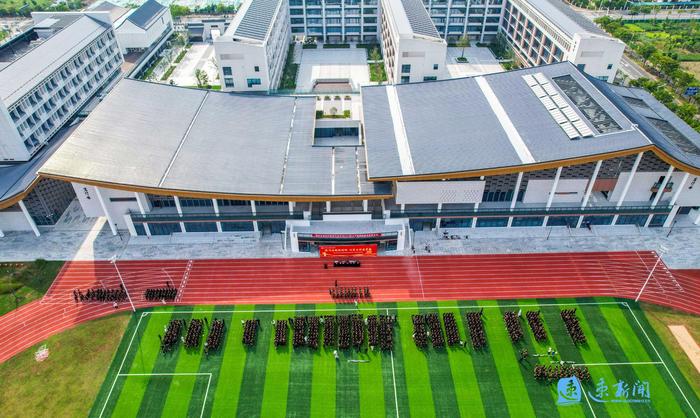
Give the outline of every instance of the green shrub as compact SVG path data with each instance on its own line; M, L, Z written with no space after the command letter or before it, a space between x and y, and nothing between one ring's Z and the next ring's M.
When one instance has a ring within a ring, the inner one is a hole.
M344 43L342 44L323 44L323 48L326 49L343 49L350 48L350 44Z
M173 72L176 67L171 65L166 71L161 78L161 81L165 81L171 76Z
M468 59L465 57L457 57L456 60L457 62L462 63L468 63Z
M317 49L317 44L313 43L314 44L310 44L304 43L302 46L303 49Z

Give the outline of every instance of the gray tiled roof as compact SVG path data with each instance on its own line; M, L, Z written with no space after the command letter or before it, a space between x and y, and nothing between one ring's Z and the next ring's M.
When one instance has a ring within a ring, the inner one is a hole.
M31 90L39 83L56 71L72 57L109 29L108 25L87 16L82 16L66 27L62 29L41 44L29 51L24 55L0 70L0 98L8 107L14 103Z
M312 146L315 115L315 98L305 97L245 95L206 91L123 79L41 169L40 173L100 182L142 187L236 195L307 196L330 196L332 183L331 148ZM357 181L356 169L336 173L335 182L343 185L342 194L358 194L358 187L352 190L344 185ZM390 194L390 185L382 184L362 190L364 194Z
M401 0L405 12L412 30L416 34L437 38L441 38L433 22L421 0Z
M570 7L561 0L527 0L527 3L535 8L539 11L564 32L571 36L575 33L587 32L599 35L609 36L601 29L590 20Z
M598 80L591 80L600 86L601 91L613 100L619 107L634 123L638 124L640 130L659 148L677 160L694 167L700 167L700 157L697 152L700 147L700 134L691 127L645 90L638 88L630 88L603 83ZM685 143L680 144L667 136L646 118L651 118L668 122L675 130L685 138ZM636 106L632 106L625 101L623 97L631 97L643 101L647 107L643 108ZM687 152L684 148L694 148L693 152Z
M272 24L277 9L281 0L251 0L251 3L244 13L233 35L262 41L265 40Z
M157 17L166 7L162 5L155 0L148 0L140 6L137 10L130 14L127 20L131 22L135 25L143 29L147 29Z
M649 142L644 135L632 127L632 122L571 63L564 62L552 65L484 76L512 125L536 163L588 156L648 146ZM441 174L518 166L524 165L502 122L493 110L474 77L433 82L396 85L396 89L407 141L416 175ZM622 130L608 135L572 140L568 137L523 79L521 75L541 72L548 78L570 74L612 118L621 126ZM404 175L399 158L389 102L386 98L386 86L370 86L362 89L365 138L370 178L400 177Z

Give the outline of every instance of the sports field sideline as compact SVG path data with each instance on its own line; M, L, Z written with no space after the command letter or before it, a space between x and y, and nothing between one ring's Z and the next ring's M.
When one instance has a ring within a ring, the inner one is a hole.
M688 385L641 311L634 303L610 298L497 301L461 301L361 304L358 312L353 305L265 305L162 307L137 312L132 318L90 414L94 417L264 416L373 417L449 417L460 416L577 417L697 417L700 410L698 395ZM286 319L295 315L354 314L397 313L398 317L392 353L340 351L340 360L335 360L331 349L295 349L290 346L279 350L274 347L272 319ZM462 339L466 339L464 313L483 307L489 349L476 353L471 347L418 350L412 338L411 314L419 312L455 312ZM160 354L158 336L170 319L204 318L225 318L227 326L225 342L219 353L205 357L201 351L187 352L182 345L172 354ZM531 357L519 364L518 353L525 346L531 354L546 353L549 346L558 351L562 360L588 365L593 380L584 384L580 401L558 406L558 385L536 382L532 370L538 361L549 365L549 357ZM541 309L549 340L537 344L524 320L525 342L513 345L504 326L502 312L521 309ZM589 343L574 347L558 312L565 308L575 308ZM256 346L247 350L242 343L241 319L260 318L261 326ZM648 389L648 398L633 392L642 385ZM364 363L352 363L350 359L370 360Z

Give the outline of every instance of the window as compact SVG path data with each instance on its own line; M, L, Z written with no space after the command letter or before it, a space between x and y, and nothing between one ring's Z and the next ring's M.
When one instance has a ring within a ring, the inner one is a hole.
M234 82L232 77L224 77L224 81L226 89L227 88L233 88L234 86Z
M402 68L401 72L405 74L406 73L410 73L411 69L411 65L409 64L405 64L401 66L403 67Z
M224 68L223 66L223 74L226 76L232 76L232 71L231 67L229 67L225 66Z
M433 70L438 70L439 66L438 64L434 64L433 66Z
M408 76L402 76L401 79L401 83L409 83L410 81L410 77Z
M423 81L433 81L437 80L437 77L435 76L425 76L423 79Z
M261 80L258 78L248 78L247 80L247 84L248 88L251 88L256 85L261 85Z
M613 64L608 64L607 66L607 70L611 70L613 68Z
M598 76L597 79L607 82L609 77L607 76Z
M577 68L582 71L586 70L585 69L585 64L577 64Z
M552 78L554 82L583 114L586 119L590 122L599 133L608 133L623 130L620 126L591 96L571 75L566 75Z
M137 200L136 197L110 197L110 202L134 202Z
M260 71L259 66L254 66L254 70L255 72L259 72Z

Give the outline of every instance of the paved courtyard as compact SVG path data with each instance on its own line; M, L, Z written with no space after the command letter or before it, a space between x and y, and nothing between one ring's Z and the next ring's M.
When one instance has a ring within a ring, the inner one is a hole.
M447 47L447 63L446 65L450 78L454 78L474 76L502 72L504 71L498 61L493 55L489 49L485 47L476 47L472 46L464 49L464 56L469 61L466 63L458 63L455 59L462 56L462 48L452 47Z
M370 84L369 73L369 67L367 63L367 53L365 49L352 47L347 49L323 49L319 43L319 49L302 49L300 66L298 71L296 84L298 92L308 92L313 90L315 80L349 80L354 90L359 90L359 86Z
M174 70L170 79L178 86L197 86L197 81L195 75L196 69L202 69L208 74L210 84L218 84L216 78L218 75L218 70L213 60L215 55L213 43L193 43L181 61Z
M251 233L194 233L152 237L130 237L126 231L121 231L119 236L112 236L104 218L86 220L72 213L73 230L64 223L58 227L41 227L42 234L39 238L28 232L8 232L4 238L0 238L0 261L16 261L40 258L59 260L104 260L116 255L121 259L183 259L228 258L315 257L309 254L293 254L284 250L281 235L275 234L258 238ZM666 228L639 228L635 226L594 226L590 229L569 229L565 227L539 228L482 228L448 229L449 235L460 235L461 239L447 240L442 238L442 232L416 232L414 239L415 254L428 254L427 246L432 254L465 254L520 253L644 250L658 250L663 246L669 250L662 257L670 268L700 268L700 234L697 227L687 227L680 221L673 230ZM407 250L397 255L411 255L409 246Z

